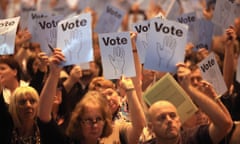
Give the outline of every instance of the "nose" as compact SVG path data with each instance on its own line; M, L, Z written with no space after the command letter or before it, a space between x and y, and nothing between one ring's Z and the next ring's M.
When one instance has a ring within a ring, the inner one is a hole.
M29 107L33 105L31 103L28 99L25 103L25 106Z

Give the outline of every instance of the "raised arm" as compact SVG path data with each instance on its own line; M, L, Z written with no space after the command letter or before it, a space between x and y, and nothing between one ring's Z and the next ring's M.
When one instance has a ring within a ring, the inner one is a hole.
M211 122L209 126L209 134L213 142L213 143L217 143L221 141L228 133L231 129L232 125L232 121L230 117L223 112L223 111L215 101L203 93L201 92L196 88L191 85L190 76L189 78L190 72L190 71L186 66L185 64L179 64L177 65L178 69L178 76L179 82L184 89L189 95L192 99L199 107L204 113L206 113L211 120Z
M38 115L39 119L44 122L48 122L50 121L52 117L51 116L52 107L53 103L53 99L56 94L56 90L59 77L61 69L61 67L59 67L59 63L65 60L65 59L61 51L61 50L56 48L53 53L53 57L52 55L49 60L50 62L49 66L50 68L49 76L48 77L42 90L40 95L40 99Z
M234 43L236 39L236 34L233 28L231 27L227 29L226 28L225 34L225 38L224 55L223 72L223 76L228 89L228 91L233 83L234 75L235 68L234 70L234 57L235 59L234 50Z
M125 89L128 101L129 108L131 121L131 125L127 130L127 135L126 133L128 143L131 144L139 143L138 142L139 138L143 129L145 125L145 118L143 110L136 93L132 80L129 78L127 78L123 77L120 82L120 86L124 89Z

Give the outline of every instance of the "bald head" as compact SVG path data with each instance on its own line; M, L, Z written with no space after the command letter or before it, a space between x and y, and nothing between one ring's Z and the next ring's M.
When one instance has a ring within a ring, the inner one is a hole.
M177 109L176 108L173 104L168 101L164 100L160 100L162 101L158 101L152 104L149 109L148 112L148 119L150 120L156 115L159 113L168 112L173 112L177 113Z

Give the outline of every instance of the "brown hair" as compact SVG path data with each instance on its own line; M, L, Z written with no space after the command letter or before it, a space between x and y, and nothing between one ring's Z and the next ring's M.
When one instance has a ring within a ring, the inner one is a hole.
M102 96L100 92L96 91L88 91L84 96L82 100L80 101L79 101L74 110L71 117L70 122L67 128L66 133L70 138L78 140L82 139L82 130L81 123L82 115L84 114L85 110L89 104L93 104L97 106L99 106L99 110L101 111L104 121L105 121L103 131L101 137L101 138L109 136L112 132L112 117L110 109L108 105L107 99L103 96Z
M110 88L115 89L115 84L110 80L108 80L103 77L99 77L101 76L93 78L89 85L89 90L98 90L97 87L100 88L105 88L103 89Z

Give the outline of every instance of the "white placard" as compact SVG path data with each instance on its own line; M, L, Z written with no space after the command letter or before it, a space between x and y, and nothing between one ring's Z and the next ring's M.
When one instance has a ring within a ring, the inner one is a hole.
M147 34L150 28L150 21L141 21L143 22L134 23L131 28L133 30L131 31L137 32L137 37L136 42L137 52L140 59L140 62L143 64L145 60L146 52L146 51L148 47Z
M0 55L7 55L14 54L15 40L17 28L20 20L20 17L15 17L13 18L5 19L1 19L0 22Z
M30 13L29 11L28 22L28 29L32 36L31 41L34 42L38 42L37 39L38 41L38 36L39 36L37 31L39 23L38 25L38 21L43 18L50 17L48 16L53 16L54 14L52 13L40 11L31 11Z
M216 1L215 9L214 11L212 20L213 22L214 23L220 26L225 29L226 28L227 28L234 23L234 20L235 18L240 16L240 5L235 2L232 0L220 0Z
M120 26L123 18L124 16L124 11L121 10L109 4L107 4L103 12L99 18L99 20L96 26L95 31L95 32L102 33L116 32Z
M21 29L25 29L28 28L28 21L29 13L35 11L36 11L36 6L30 6L24 3L21 3L20 16L21 17L20 22L20 27Z
M111 33L99 34L99 40L101 56L103 68L103 74L106 79L119 79L123 74L127 77L131 77L136 76L135 67L132 50L132 46L129 32L121 32L119 33Z
M215 57L215 55L212 51L212 53L210 53L208 57L207 57L198 64L199 68L200 68L201 74L204 80L208 81L214 88L216 92L219 96L223 95L227 90L226 84L221 73L219 66Z
M214 25L211 21L204 19L198 19L195 24L195 32L196 36L195 34L196 41L193 42L194 46L195 46L194 50L196 51L201 48L205 48L210 51L211 46L212 42L213 30Z
M196 12L189 12L191 13L186 13L181 15L181 16L177 18L177 21L181 23L186 24L189 26L188 33L187 42L196 43L197 35L196 31L197 33L195 26L196 28L196 23L197 19Z
M56 48L57 40L57 28L58 24L63 18L63 16L59 15L57 16L50 16L43 18L39 19L35 22L37 22L36 28L36 32L38 36L36 40L36 41L40 43L40 47L43 52L45 52L49 57L52 53L52 49L55 48Z
M166 72L171 72L175 73L177 69L175 65L179 62L183 62L184 61L185 53L185 47L187 40L188 26L174 21L158 19L154 19L153 21L152 19L150 26L150 30L148 34L148 48L146 54L144 66L146 69L150 69L155 70Z
M59 22L58 24L57 41L57 47L62 49L66 59L66 62L63 63L63 65L67 65L83 63L91 61L93 61L93 56L92 35L92 23L91 14L89 13L83 13L83 14L69 18Z
M166 12L166 18L170 20L175 20L182 14L181 11L181 7L178 1L177 3L177 0L172 0Z

